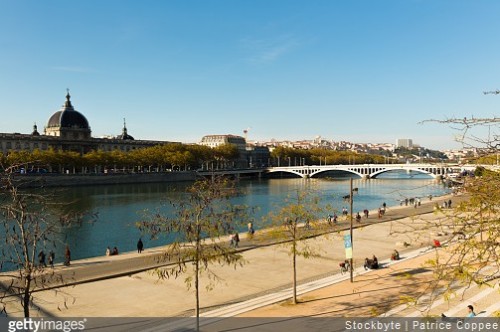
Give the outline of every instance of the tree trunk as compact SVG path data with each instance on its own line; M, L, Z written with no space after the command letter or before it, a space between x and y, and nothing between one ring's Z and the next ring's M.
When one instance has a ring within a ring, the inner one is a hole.
M24 316L25 318L29 318L30 316L30 311L29 307L30 303L30 292L31 276L26 276L25 284L24 287L23 302Z
M199 269L201 245L200 240L201 242L201 233L199 223L197 226L197 234L198 234L196 242L196 247L195 268L195 288L196 306L195 310L196 318L196 331L199 331L200 324L199 319L199 310L200 306L199 299Z
M293 303L296 304L297 304L297 289L296 270L296 243L294 239L293 244Z

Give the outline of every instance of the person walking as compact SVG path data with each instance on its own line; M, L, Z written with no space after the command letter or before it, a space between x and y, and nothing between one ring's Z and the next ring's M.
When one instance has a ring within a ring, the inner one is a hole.
M239 238L239 234L236 232L231 236L231 240L230 245L236 248L237 248L240 240Z
M38 255L39 261L39 266L42 267L47 267L46 262L46 256L43 250L41 251L40 251Z
M144 246L141 238L140 238L137 243L137 252L140 253L144 250L143 249Z
M70 266L71 256L71 252L69 246L70 245L66 245L65 252L65 260L64 265L66 266Z
M55 254L52 249L49 253L48 260L48 262L51 267L51 268L55 268L54 267Z
M253 227L253 223L251 222L249 222L247 226L248 228L248 233L251 237L255 232L255 231Z

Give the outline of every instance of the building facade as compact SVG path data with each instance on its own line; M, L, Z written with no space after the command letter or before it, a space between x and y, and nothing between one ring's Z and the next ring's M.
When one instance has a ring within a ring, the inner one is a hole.
M7 154L11 151L21 151L26 150L31 152L38 149L42 151L52 149L66 151L73 151L83 154L87 153L93 150L98 150L109 151L118 150L126 152L136 149L171 143L166 141L135 140L132 136L128 134L125 122L122 130L122 134L111 138L95 138L91 136L91 128L88 121L85 116L76 110L71 103L71 97L68 90L65 102L60 110L51 115L44 129L44 133L40 135L36 123L31 134L11 133L0 133L0 152Z
M251 145L247 144L246 140L243 136L231 135L205 135L198 144L214 148L227 144L231 144L236 146L239 152L239 160L235 166L242 168L264 167L268 165L270 154L269 149L266 147Z
M402 147L410 149L413 147L413 143L412 139L397 139L396 143L396 147Z

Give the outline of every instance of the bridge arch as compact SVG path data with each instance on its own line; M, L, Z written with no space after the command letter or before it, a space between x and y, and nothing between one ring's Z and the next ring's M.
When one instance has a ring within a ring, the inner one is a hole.
M267 174L274 173L283 173L294 174L300 177L305 178L303 177L308 177L306 173L303 173L299 171L301 170L287 169L279 169L277 170L268 170Z
M414 171L423 174L429 175L433 178L438 178L440 175L433 174L432 172L427 170L416 168L391 168L387 169L381 168L383 169L378 169L374 172L370 174L370 178L376 178L378 175L394 171Z
M313 171L315 172L310 173L310 177L314 177L314 176L322 173L335 171L340 172L345 172L353 174L363 178L364 174L362 174L356 171L351 169L339 170L332 170L324 169L321 169L317 170Z

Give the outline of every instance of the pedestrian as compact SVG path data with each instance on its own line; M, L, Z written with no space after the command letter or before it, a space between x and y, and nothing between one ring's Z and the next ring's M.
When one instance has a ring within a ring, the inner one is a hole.
M110 256L111 254L111 250L109 246L106 248L106 253L105 251L106 256Z
M382 204L384 212L385 212L387 206L386 202L382 202L384 203Z
M358 212L356 216L356 220L359 224L361 221L361 216L359 212Z
M237 248L240 240L239 239L239 235L237 232L235 233L231 236L231 240L230 245L236 248Z
M452 202L450 198L448 201L448 208L451 208Z
M143 249L144 246L141 238L140 237L137 243L137 252L140 253L144 250Z
M251 222L249 222L247 226L248 228L248 233L249 235L253 235L255 232L254 228L253 227L253 223Z
M49 253L48 260L48 262L51 267L51 268L55 268L54 267L55 254L52 249Z
M366 219L367 218L369 217L369 210L368 209L364 209L364 213Z
M474 317L476 316L476 312L475 314L474 309L472 305L468 305L467 307L468 311L468 313L467 317Z
M71 257L71 253L70 250L69 245L66 245L65 252L65 260L64 265L66 266L70 266Z
M42 267L47 267L45 260L46 260L46 256L43 250L41 251L40 251L38 255L39 261L39 266Z
M111 254L112 255L118 255L119 253L117 247L115 246L112 251Z

